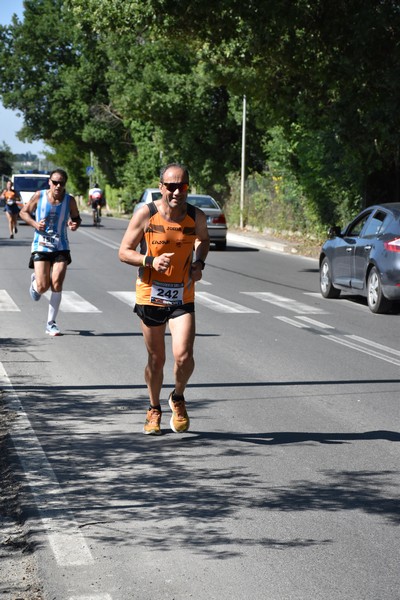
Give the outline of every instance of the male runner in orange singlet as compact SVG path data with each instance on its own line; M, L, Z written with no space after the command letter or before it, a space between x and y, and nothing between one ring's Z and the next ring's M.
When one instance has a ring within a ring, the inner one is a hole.
M173 162L161 170L159 187L163 195L159 200L145 205L133 215L120 246L119 257L122 262L138 267L138 275L136 283L136 302L134 310L141 320L141 327L148 354L148 360L145 370L145 379L149 393L150 403L144 427L144 434L161 435L161 416L160 395L163 382L163 371L166 357L165 346L166 327L168 323L172 339L175 387L169 396L169 405L172 411L170 423L171 429L178 434L188 431L190 423L186 408L184 394L187 383L194 369L193 349L195 336L195 315L194 310L195 282L200 280L210 245L205 213L187 203L189 176L187 167ZM140 251L135 250L140 244Z

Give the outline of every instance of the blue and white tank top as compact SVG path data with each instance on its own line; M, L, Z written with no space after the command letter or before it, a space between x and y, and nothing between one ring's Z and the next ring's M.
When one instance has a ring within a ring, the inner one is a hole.
M36 210L35 217L36 221L46 219L46 226L44 231L35 230L32 246L32 252L52 252L64 250L69 250L69 243L67 233L67 224L70 212L70 195L66 193L61 203L57 205L51 204L48 199L47 190L41 190Z

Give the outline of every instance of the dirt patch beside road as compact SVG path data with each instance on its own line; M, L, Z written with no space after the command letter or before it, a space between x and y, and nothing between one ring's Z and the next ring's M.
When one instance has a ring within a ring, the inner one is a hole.
M0 389L0 560L1 564L0 587L0 596L6 600L42 600L41 586L38 579L35 556L29 544L20 501L21 486L14 473L14 458L12 454L12 446L9 432L15 415L10 414L5 405L2 397L3 393Z

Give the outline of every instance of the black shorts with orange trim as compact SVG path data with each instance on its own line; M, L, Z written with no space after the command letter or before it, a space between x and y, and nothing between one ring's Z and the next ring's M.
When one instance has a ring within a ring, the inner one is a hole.
M169 319L173 319L188 313L195 313L195 307L194 303L188 303L177 306L164 306L160 307L151 305L143 305L135 304L134 311L146 326L151 327L163 325L169 321Z

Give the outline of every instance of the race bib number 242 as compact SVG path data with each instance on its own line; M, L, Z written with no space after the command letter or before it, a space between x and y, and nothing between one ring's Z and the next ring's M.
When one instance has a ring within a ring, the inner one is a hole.
M182 283L175 284L171 283L171 284L163 282L164 283L154 281L152 285L151 292L151 302L156 304L167 305L179 305L183 304L183 293L184 287Z

